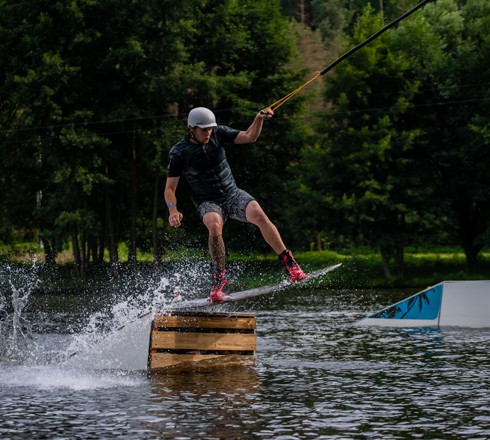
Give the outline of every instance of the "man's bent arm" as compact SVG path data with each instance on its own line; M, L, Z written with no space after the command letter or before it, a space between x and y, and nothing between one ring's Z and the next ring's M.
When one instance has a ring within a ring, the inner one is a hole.
M265 118L271 118L273 114L273 110L267 109L258 113L249 128L245 131L240 131L235 139L234 144L244 144L251 143L255 142L258 138L262 130L263 122Z

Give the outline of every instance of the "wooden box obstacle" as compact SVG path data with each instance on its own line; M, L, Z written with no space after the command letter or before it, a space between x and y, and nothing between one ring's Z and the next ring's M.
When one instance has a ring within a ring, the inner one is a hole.
M219 361L236 363L241 362L248 363L254 361L257 342L256 329L256 318L254 314L220 313L171 311L154 318L151 328L148 366L150 371L188 364L194 365L211 361L219 364Z

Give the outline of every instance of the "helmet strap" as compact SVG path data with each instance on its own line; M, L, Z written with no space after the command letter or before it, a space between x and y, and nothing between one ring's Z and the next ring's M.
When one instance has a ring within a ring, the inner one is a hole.
M189 129L189 137L194 140L200 145L202 145L202 142L199 141L192 130Z

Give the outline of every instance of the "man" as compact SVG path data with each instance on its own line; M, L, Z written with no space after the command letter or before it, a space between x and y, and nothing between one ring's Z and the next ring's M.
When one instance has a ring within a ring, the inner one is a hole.
M265 240L277 254L292 282L306 278L305 274L296 262L291 252L287 250L275 225L271 222L258 203L251 195L237 187L225 154L224 144L246 144L255 142L261 133L264 119L272 118L272 110L260 111L246 131L240 131L227 126L217 125L215 116L210 109L199 107L191 110L188 116L188 133L185 138L173 146L169 153L169 160L165 194L165 199L169 212L169 222L172 227L180 227L184 215L177 208L176 191L181 176L188 182L192 200L198 211L202 221L208 231L208 244L213 266L213 284L209 299L212 302L218 302L226 297L223 288L227 285L225 261L225 246L222 236L223 227L228 218L254 224L259 228Z

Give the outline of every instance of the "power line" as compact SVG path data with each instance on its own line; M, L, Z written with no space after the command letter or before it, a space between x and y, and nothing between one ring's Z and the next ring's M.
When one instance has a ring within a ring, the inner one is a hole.
M70 127L84 127L88 128L102 125L125 124L132 122L136 122L155 121L167 119L184 119L188 112L176 114L172 113L158 115L139 117L81 122L71 122L7 129L9 130L0 130L0 133L5 134L16 132L18 133L39 131L39 132L65 128ZM438 101L415 104L408 103L409 108L425 108L433 106L465 104L483 102L488 102L490 98L474 98L472 99L466 99L445 101ZM338 110L327 110L318 112L323 116L328 115L367 113L376 112L406 107L388 106L374 107L356 110L336 111ZM134 133L139 133L147 131L158 131L163 127L149 127L145 128L137 127L130 129L117 129L111 130L107 127L104 131L96 131L99 135L112 135ZM463 91L472 88L482 88L490 86L490 82L484 83L477 83L462 85L455 88L448 86L446 90L458 90ZM400 93L396 91L385 92L369 95L373 97L392 96ZM433 91L444 91L444 89L434 87L420 90L425 93ZM235 108L213 110L216 113L234 112ZM244 120L234 122L235 124L249 122ZM283 118L279 115L276 115L276 119Z

